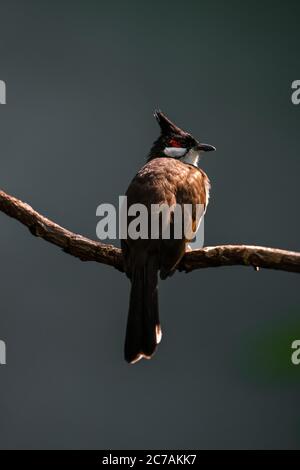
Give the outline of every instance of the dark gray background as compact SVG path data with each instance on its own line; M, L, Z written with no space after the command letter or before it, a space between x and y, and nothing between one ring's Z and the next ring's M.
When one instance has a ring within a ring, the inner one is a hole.
M211 203L206 217L205 244L248 243L299 250L299 132L300 106L291 105L291 81L300 78L299 51L299 2L293 1L90 1L0 1L0 78L7 82L7 105L0 107L1 187L67 228L95 239L96 207L102 202L115 202L143 162L159 130L151 114L157 106L197 137L217 146L217 152L206 156L202 164L212 180ZM17 222L0 213L1 304L0 337L7 342L7 366L0 366L0 448L299 448L300 436L299 390L300 367L290 365L291 341L300 338L299 279L295 274L230 267L179 274L160 285L160 306L164 337L155 358L130 367L123 361L123 344L130 286L126 278L111 267L78 261L32 235Z

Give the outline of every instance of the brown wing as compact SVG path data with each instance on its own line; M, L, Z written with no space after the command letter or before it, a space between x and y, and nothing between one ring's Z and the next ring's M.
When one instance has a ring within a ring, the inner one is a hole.
M176 199L174 190L174 186L170 180L167 163L170 163L171 159L163 158L151 160L139 171L130 184L126 193L128 208L134 204L143 204L148 210L149 217L148 220L148 228L149 234L151 229L151 205L155 204L159 205L165 203L172 205L176 203ZM160 252L161 239L154 240L149 237L148 239L140 239L134 240L129 237L126 240L122 240L121 244L125 262L125 270L129 276L133 266L140 264L143 265L149 252L154 253L158 256ZM134 217L128 215L127 222L128 228Z
M206 210L208 204L210 184L208 177L203 171L189 165L189 172L185 180L181 181L178 186L176 200L177 204L181 204L183 212L185 209L185 237L186 241L190 241L193 239L198 228L201 220Z
M151 214L151 204L168 204L169 206L177 204L192 204L191 226L195 232L197 221L196 204L202 204L207 205L208 197L209 182L205 173L194 167L183 163L177 160L168 158L158 158L152 160L142 168L133 180L128 189L126 194L128 207L133 204L140 203L145 205L148 209L149 214ZM171 239L162 239L161 232L158 240L149 239L147 240L141 239L133 240L129 238L121 243L125 259L125 263L130 273L132 263L139 263L143 264L148 253L156 253L158 257L161 273L161 277L164 278L173 272L183 255L188 237L182 237L182 239L174 239L172 235L174 231L173 219L170 219L170 227ZM149 230L152 222L149 218ZM128 225L132 219L128 217Z
M181 177L177 180L176 191L176 203L181 205L183 214L185 213L183 220L184 224L182 227L183 236L181 240L176 239L172 240L162 240L161 277L165 278L173 273L185 252L187 242L193 239L199 225L201 218L204 213L208 203L209 191L209 182L208 178L204 172L190 165L182 164L185 168L185 172L181 172ZM189 210L183 205L190 205Z

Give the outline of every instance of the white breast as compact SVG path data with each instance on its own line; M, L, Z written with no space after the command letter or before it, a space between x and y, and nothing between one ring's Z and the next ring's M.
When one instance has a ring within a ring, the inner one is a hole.
M199 151L193 150L195 149L190 149L182 159L181 157L181 161L187 164L189 164L193 165L197 167L200 154Z

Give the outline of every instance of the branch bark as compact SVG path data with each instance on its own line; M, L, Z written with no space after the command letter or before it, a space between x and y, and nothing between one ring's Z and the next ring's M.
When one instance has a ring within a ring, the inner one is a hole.
M122 272L124 271L121 250L112 245L94 241L65 229L37 212L31 206L0 190L0 211L17 220L27 227L32 234L60 247L65 252L84 261L93 261L112 266ZM256 268L266 268L300 273L300 253L286 250L257 246L239 245L221 245L223 246L209 247L191 251L186 253L178 266L178 270L188 272L202 268L239 265L250 266Z

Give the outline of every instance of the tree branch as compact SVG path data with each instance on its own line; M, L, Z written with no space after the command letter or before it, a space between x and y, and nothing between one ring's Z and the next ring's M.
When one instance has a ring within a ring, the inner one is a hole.
M121 250L111 245L97 242L65 229L40 214L27 204L13 197L0 190L0 211L26 225L32 234L60 247L67 253L84 261L94 261L113 266L123 272L123 264Z
M84 261L94 261L112 266L123 272L123 262L121 250L111 245L94 241L65 229L35 211L31 206L0 190L0 211L26 225L32 234L60 247L67 253ZM186 253L178 266L178 270L189 272L201 268L238 265L252 266L256 268L263 268L274 269L292 272L300 272L300 253L278 249L257 246L237 245L222 245L224 246L208 247Z

